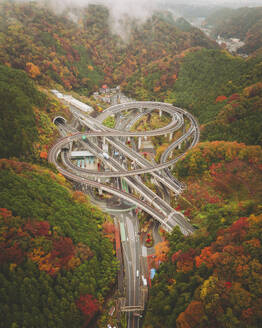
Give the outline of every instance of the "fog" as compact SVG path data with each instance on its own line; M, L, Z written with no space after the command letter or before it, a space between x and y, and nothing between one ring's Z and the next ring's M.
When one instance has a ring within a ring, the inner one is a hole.
M181 6L194 7L202 7L206 6L217 7L215 6L224 7L234 7L234 8L246 6L255 6L262 5L262 0L215 0L217 1L209 0L133 0L35 0L34 2L46 5L58 14L62 13L65 9L86 7L90 4L101 4L105 5L110 9L111 25L113 32L121 35L125 40L128 34L128 31L123 19L127 16L134 18L143 23L147 18L151 16L154 11L158 9L172 9L172 13L177 17L183 15L183 9L181 12ZM14 0L18 2L30 2L30 0ZM70 13L68 17L74 20L75 16Z
M161 7L167 9L171 6L173 7L177 5L208 6L225 6L232 7L255 6L262 5L262 0L194 0L126 0L36 0L35 2L46 4L50 7L57 12L62 12L65 8L72 7L85 7L91 4L103 4L110 8L111 12L114 17L120 18L120 16L124 14L141 19L148 16L155 10ZM29 0L16 0L19 2L31 1Z

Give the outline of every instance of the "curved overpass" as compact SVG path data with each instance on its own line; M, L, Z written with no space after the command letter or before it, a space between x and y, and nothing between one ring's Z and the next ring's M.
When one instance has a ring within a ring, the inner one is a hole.
M147 173L151 173L155 178L175 192L180 193L183 189L183 184L176 180L169 174L168 176L161 174L161 169L166 169L178 161L186 152L168 161L166 160L171 151L180 145L186 140L190 140L189 148L193 147L199 140L199 127L197 122L193 116L184 110L165 103L145 102L134 102L124 104L112 106L106 110L96 119L87 117L77 110L72 110L73 115L83 124L93 131L82 133L78 132L60 139L57 142L51 149L49 153L48 160L55 164L60 173L61 173L70 180L97 188L118 196L134 204L148 213L157 220L158 220L165 229L170 232L175 225L179 225L184 234L192 233L194 230L182 213L176 211L167 203L143 184L136 175ZM172 121L164 128L149 131L135 132L117 130L108 128L100 123L109 116L114 114L133 109L139 109L142 115L144 111L149 112L156 109L166 112L171 115ZM129 137L156 136L174 132L180 129L184 124L184 118L190 123L188 128L182 136L171 144L161 158L161 163L155 165L145 159L138 153L132 150L119 140L120 137ZM106 172L96 172L79 168L72 163L68 155L68 145L74 141L81 141L83 144L83 136L86 140L85 143L95 155L105 162L111 167L112 171ZM131 171L124 168L112 158L110 156L110 161L104 159L101 153L101 149L96 145L92 144L88 141L90 137L103 137L116 148L132 160L136 162L141 168ZM124 177L129 185L140 193L145 200L142 200L135 196L115 188L91 179L90 177L95 177L97 178L102 177ZM58 161L58 157L61 152L63 167Z

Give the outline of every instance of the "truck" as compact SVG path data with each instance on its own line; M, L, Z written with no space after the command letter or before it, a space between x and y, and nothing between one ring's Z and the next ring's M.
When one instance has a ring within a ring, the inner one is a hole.
M108 153L104 152L102 154L105 159L108 160L109 158L109 157Z
M142 277L143 286L147 286L147 280L144 276L143 274Z

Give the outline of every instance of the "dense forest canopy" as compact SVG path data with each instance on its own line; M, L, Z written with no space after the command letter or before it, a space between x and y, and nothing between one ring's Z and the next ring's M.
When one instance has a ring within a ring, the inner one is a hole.
M113 251L112 243L102 233L102 224L106 218L104 214L93 206L82 193L69 190L64 178L46 169L15 161L0 160L0 246L1 250L0 259L0 282L1 286L0 309L0 317L6 319L1 321L0 327L80 327L90 322L101 308L105 297L114 283L117 266Z
M38 132L36 126L36 120L33 108L35 106L43 106L43 96L38 92L33 83L24 72L1 65L0 68L0 95L1 99L0 122L0 157L20 156L25 155L32 151L33 142L38 139Z
M260 287L262 270L261 253L261 224L262 172L261 168L262 158L262 152L261 147L220 141L221 142L201 143L186 156L178 165L177 169L178 177L187 183L187 190L176 204L176 210L183 210L197 229L191 237L185 237L176 228L168 238L168 246L166 256L161 258L162 263L153 281L144 328L162 328L164 321L167 328L202 327L260 327L262 320L260 302L262 298L262 292ZM160 266L157 258L155 265Z
M104 82L109 84L121 83L138 70L142 69L147 70L146 66L151 62L166 59L190 47L200 46L216 48L215 43L209 39L199 30L195 28L185 28L175 21L170 13L156 14L144 23L139 25L134 19L129 19L125 27L129 34L124 42L121 37L112 32L110 25L108 8L100 5L90 5L80 12L76 10L77 24L69 19L67 15L56 15L51 11L36 4L17 4L6 2L0 4L1 21L0 34L1 42L5 47L0 48L0 61L16 68L25 69L32 78L45 85L60 84L65 88L78 90L89 94L100 86ZM182 30L175 26L181 26Z

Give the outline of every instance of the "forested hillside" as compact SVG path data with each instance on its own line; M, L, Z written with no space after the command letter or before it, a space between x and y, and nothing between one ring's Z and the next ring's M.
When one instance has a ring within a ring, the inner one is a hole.
M51 119L58 113L62 111L64 116L68 117L68 110L42 92L38 90L37 85L21 70L13 69L7 66L0 65L0 89L1 99L0 122L0 158L7 158L14 157L29 161L38 161L42 157L46 158L48 147L58 135L57 130Z
M87 9L75 10L75 23L68 18L70 14L57 15L45 8L39 7L36 3L20 4L5 2L0 5L1 22L0 35L1 41L0 58L1 63L25 70L29 76L44 85L53 85L57 83L63 86L66 90L74 89L87 94L95 90L104 82L111 84L122 83L135 73L149 74L149 83L146 87L151 91L155 88L159 87L157 83L160 77L164 87L172 85L175 79L174 63L173 56L190 47L201 46L213 48L217 46L199 30L193 27L184 31L178 28L171 14L157 14L142 24L137 24L135 20L127 21L123 27L127 32L126 40L122 40L119 35L113 34L110 27L109 11L106 7L98 5L89 5ZM156 77L155 70L160 68L160 75ZM166 68L172 65L172 73ZM153 61L157 67L152 67Z
M33 144L38 138L38 133L36 125L36 120L33 108L35 106L43 106L43 97L36 89L32 82L23 71L13 70L5 66L0 66L0 93L1 101L0 122L0 157L20 156L23 154L25 155L32 152Z
M0 307L1 327L44 327L80 327L87 326L103 307L104 300L114 284L117 266L112 244L102 233L102 225L106 218L104 214L93 206L81 192L71 192L63 177L43 168L20 162L7 160L0 160L0 284L1 288Z
M166 262L162 264L159 271L154 280L150 301L148 305L147 315L144 327L149 328L175 327L184 328L202 328L225 327L256 328L262 325L261 304L262 295L261 286L262 265L261 260L261 242L262 216L251 215L250 217L241 217L230 226L218 231L216 236L211 243L208 239L208 233L195 233L193 237L185 238L176 228L168 239L170 248Z
M144 327L148 328L177 327L181 328L206 327L246 327L255 328L260 326L262 322L261 306L262 292L260 287L262 270L261 253L261 239L262 219L261 214L262 182L262 149L258 146L247 146L243 144L221 142L201 143L184 158L177 166L178 177L187 183L187 191L175 205L177 210L183 210L197 229L191 237L184 237L177 228L167 239L166 253L161 255L161 263L158 272L153 281ZM155 266L159 266L158 257Z
M262 143L262 83L259 82L246 88L241 92L232 94L231 97L219 96L216 101L223 103L223 107L217 115L215 119L203 126L201 135L201 139L210 141L217 140L222 140L243 142L248 145L261 145Z
M262 40L262 7L258 7L252 8L244 7L246 8L232 9L226 8L218 11L212 14L206 19L205 24L211 26L212 34L215 38L218 34L219 35L225 38L229 38L231 37L238 38L246 43L245 45L239 49L239 53L245 53L250 54L261 48Z
M174 85L172 93L169 92L175 104L186 108L192 112L202 123L209 121L219 112L223 105L222 100L225 99L235 93L241 92L246 87L262 80L262 73L261 69L262 57L258 57L245 60L239 57L235 57L224 51L202 49L188 54L184 57L180 66L177 82Z

